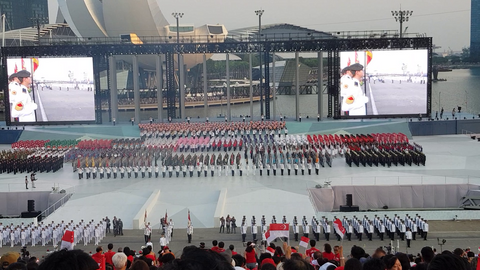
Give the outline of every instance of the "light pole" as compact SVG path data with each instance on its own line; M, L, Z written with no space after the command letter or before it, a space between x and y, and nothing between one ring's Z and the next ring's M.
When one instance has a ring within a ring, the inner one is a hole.
M178 75L178 79L179 103L179 107L182 108L182 104L184 101L184 96L182 97L180 92L181 88L180 83L180 76L182 76L182 74L180 74L180 67L181 61L180 63L180 59L179 36L179 19L183 17L184 13L173 12L172 15L176 20L176 24L177 42L177 49L178 47L177 56ZM180 117L184 117L182 114Z
M263 117L264 114L263 103L263 85L262 81L263 77L262 62L262 53L260 39L261 41L261 18L264 12L264 10L256 10L255 13L259 18L258 40L259 44L259 66L260 76L259 80L260 96L260 104L261 108L260 109L260 113Z
M409 20L409 16L412 16L413 12L414 11L408 11L403 10L402 12L401 8L399 11L391 11L392 15L395 19L400 25L400 38L402 38L402 35L403 31L402 26L403 22L405 22Z

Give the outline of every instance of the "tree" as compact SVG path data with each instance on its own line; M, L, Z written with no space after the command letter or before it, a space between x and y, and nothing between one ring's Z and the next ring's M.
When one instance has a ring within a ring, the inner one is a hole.
M463 62L470 62L470 48L468 47L463 47L462 49L461 58Z

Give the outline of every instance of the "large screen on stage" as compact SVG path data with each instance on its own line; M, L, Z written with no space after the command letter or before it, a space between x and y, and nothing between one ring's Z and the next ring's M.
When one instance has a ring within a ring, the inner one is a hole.
M341 116L346 117L405 115L418 115L427 113L428 50L365 50L359 51L340 52L341 79L340 84Z
M93 61L91 57L47 58L38 57L18 58L7 58L7 74L9 78L9 84L8 98L12 123L58 122L95 121L95 108L94 97L95 89L94 82Z

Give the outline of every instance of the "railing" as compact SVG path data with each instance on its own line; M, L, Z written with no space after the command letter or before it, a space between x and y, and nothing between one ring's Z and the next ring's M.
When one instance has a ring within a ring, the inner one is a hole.
M313 31L310 33L283 33L263 34L258 38L257 32L247 33L249 34L227 35L181 35L178 42L182 44L197 43L212 43L235 42L276 41L322 39L333 39L340 38L344 39L369 38L399 38L398 30L382 30L360 31L317 32ZM81 38L75 37L56 37L50 38L42 37L40 40L40 45L88 45L115 44L132 44L131 40L118 37L85 37ZM175 36L145 36L138 39L144 44L176 44L177 40ZM406 33L403 37L418 37L417 33Z
M374 176L370 177L340 177L319 179L316 183L324 183L331 180L330 186L355 186L364 185L368 186L372 185L383 186L406 185L422 185L445 184L465 184L480 185L480 177L472 176Z
M37 221L39 216L40 217L43 219L44 219L54 212L59 208L65 204L71 197L74 194L72 193L68 193L60 199L45 210L40 213L37 217Z

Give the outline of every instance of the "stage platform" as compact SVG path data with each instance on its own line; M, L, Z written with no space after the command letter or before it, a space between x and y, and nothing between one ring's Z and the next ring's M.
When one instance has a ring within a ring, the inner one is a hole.
M218 216L234 215L238 223L245 214L249 223L253 214L259 220L264 214L269 222L274 214L279 221L284 214L291 223L294 215L298 217L317 215L319 217L327 213L316 211L309 196L308 190L329 181L332 186L399 185L406 184L480 184L480 142L465 135L453 135L412 137L409 131L408 122L403 119L398 121L390 120L315 122L317 121L287 122L289 134L302 133L308 134L402 132L415 142L422 145L427 157L426 166L360 167L349 167L342 158L334 159L332 168L321 168L320 175L281 175L260 176L257 170L256 175L231 176L197 177L149 178L78 180L78 175L72 172L71 164L65 164L64 168L55 173L37 173L36 191L51 191L54 185L73 195L67 203L47 218L46 222L66 220L93 219L116 216L122 219L125 229L133 228L133 220L148 207L148 221L158 228L160 218L166 215L174 220L177 228L186 227L188 209L196 228L210 228L215 226ZM26 127L19 140L38 139L65 139L90 138L94 139L139 137L139 127L124 123L116 126L107 125L57 126ZM25 174L0 174L0 189L9 192L30 192L25 190L24 180ZM463 216L469 219L480 219L480 211L471 211ZM428 210L434 220L436 215L439 219L449 218L440 211ZM159 196L151 200L154 190L159 190ZM409 212L414 214L421 209L416 209ZM9 148L9 145L2 145L1 149Z

